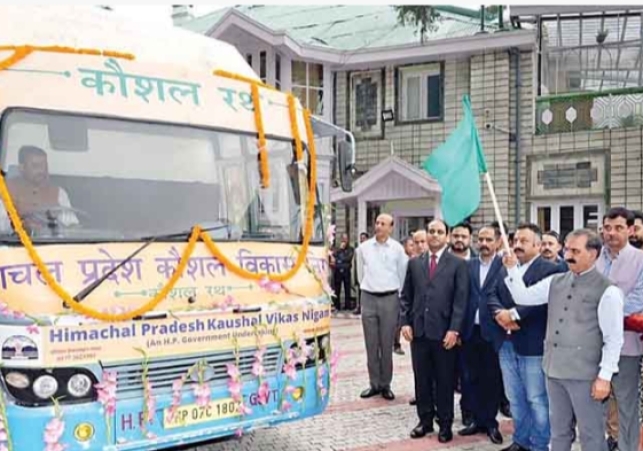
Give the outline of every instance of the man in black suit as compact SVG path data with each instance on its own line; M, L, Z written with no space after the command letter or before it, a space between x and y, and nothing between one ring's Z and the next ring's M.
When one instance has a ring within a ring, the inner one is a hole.
M456 362L456 354L455 350L464 318L469 292L469 275L466 262L447 251L448 227L442 220L432 220L428 226L428 241L429 251L411 261L408 266L401 301L403 327L402 334L411 344L413 366L416 384L417 408L419 423L411 432L411 438L420 438L433 431L433 423L435 412L432 383L435 379L437 391L437 415L440 428L438 439L441 444L452 440L452 425L454 417L454 374Z
M501 451L548 451L550 442L549 405L544 373L542 369L543 347L547 323L547 304L536 306L517 306L504 282L507 272L504 268L497 275L493 288L488 298L489 311L496 323L491 332L491 338L499 357L505 390L510 402L514 424L513 444ZM521 274L526 285L531 286L550 275L560 271L560 267L544 259L540 254L542 235L540 228L534 224L520 224L515 233L514 252L520 263Z
M490 341L490 332L493 325L493 320L487 307L487 297L493 286L496 276L503 267L501 258L496 254L500 236L499 230L490 225L481 228L478 233L478 243L479 257L472 258L468 263L470 279L470 294L461 336L464 362L469 378L470 389L469 400L472 410L473 422L459 432L459 435L467 436L482 432L487 434L493 444L502 444L502 439L496 418L501 398L502 384L498 357Z

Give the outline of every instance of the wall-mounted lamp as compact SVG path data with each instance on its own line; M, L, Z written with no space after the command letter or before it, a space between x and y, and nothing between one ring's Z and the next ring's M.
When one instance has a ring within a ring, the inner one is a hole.
M393 109L386 109L382 111L381 115L381 119L383 123L394 121L395 118Z

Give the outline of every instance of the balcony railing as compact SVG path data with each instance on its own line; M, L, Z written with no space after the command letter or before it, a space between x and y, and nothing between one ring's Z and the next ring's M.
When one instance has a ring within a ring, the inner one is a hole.
M546 134L630 127L643 125L643 88L638 87L591 93L586 92L547 96L538 98L536 102L536 134Z

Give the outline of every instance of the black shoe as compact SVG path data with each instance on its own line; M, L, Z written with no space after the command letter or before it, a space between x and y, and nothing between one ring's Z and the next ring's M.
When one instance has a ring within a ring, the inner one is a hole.
M384 399L391 401L395 399L395 396L393 392L389 389L384 389L381 394Z
M375 389L371 387L372 388L367 389L362 392L361 391L360 397L365 399L366 398L370 398L380 394L382 392L379 390Z
M417 404L417 402L416 398L412 398L409 402L409 405L414 406L418 405Z
M421 438L429 434L434 432L434 429L432 425L432 422L429 422L429 425L426 425L421 422L410 432L410 437L414 439Z
M393 351L395 354L400 355L405 355L405 354L404 350L400 347L395 347Z
M452 427L441 427L438 436L438 441L441 443L447 443L453 440L453 436L451 428Z
M459 431L458 430L458 435L463 436L471 436L480 433L488 432L485 428L479 427L475 422L471 422L471 424L467 426Z
M462 424L466 427L467 427L474 423L473 416L467 413L463 412L462 415Z
M488 428L487 433L487 435L492 443L498 445L503 443L503 439L502 435L497 427L491 427L493 428Z
M618 441L613 438L610 436L608 436L607 440L608 450L611 451L616 451L618 448Z
M501 414L506 417L509 418L513 417L512 416L509 402L502 402L499 409Z
M515 443L513 443L507 447L500 450L501 451L529 451L529 449L523 447Z

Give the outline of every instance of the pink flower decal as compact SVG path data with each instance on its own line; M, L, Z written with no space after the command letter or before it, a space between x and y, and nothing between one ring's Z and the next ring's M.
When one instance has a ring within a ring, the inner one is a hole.
M51 419L47 424L44 431L44 435L45 451L61 451L65 449L65 445L61 444L60 440L64 432L65 424L62 419L62 415L57 405L56 406L56 416Z
M263 382L260 386L257 395L258 393L258 402L262 405L266 405L268 402L268 400L270 392L270 388L267 382Z
M290 379L294 381L297 377L297 373L295 365L295 363L291 361L289 361L283 364L283 371L286 376Z
M234 364L229 363L225 365L227 366L227 372L228 376L232 379L239 379L241 375L239 370L237 366Z
M282 412L286 412L290 410L292 408L292 404L286 400L284 400L283 402L282 400L281 410Z
M227 295L224 299L222 305L223 308L228 308L233 307L236 303L236 301L234 297L230 295Z
M196 398L196 404L201 408L207 407L210 402L211 395L211 391L210 387L208 383L198 383L194 388L194 394Z
M266 276L265 278L260 279L258 283L261 288L266 291L273 294L278 294L282 292L285 288L282 283L269 280Z
M32 325L27 326L27 331L29 334L33 334L36 335L40 333L40 329L39 329L38 325L34 324L30 324Z
M239 406L239 413L243 416L249 415L252 414L252 409L246 405L242 403L240 403Z
M152 391L152 385L148 378L144 382L144 387L146 411L147 415L146 422L151 423L155 415L156 409L156 398Z
M106 416L111 416L115 414L117 383L117 373L113 371L104 371L102 377L102 381L94 386L97 390L98 400L104 407Z
M233 400L237 402L241 402L242 400L242 395L241 393L242 389L242 385L240 381L232 379L228 381L228 389Z

